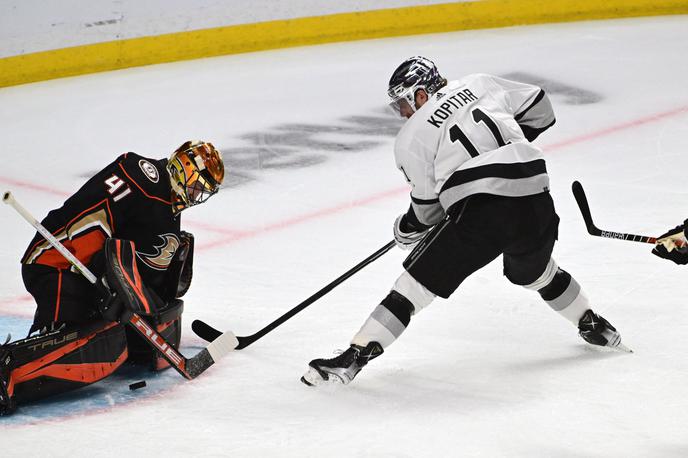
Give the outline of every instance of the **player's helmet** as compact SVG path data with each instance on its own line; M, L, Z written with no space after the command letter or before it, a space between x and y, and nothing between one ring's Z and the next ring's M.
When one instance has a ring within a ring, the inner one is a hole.
M221 153L210 143L202 141L188 141L183 144L173 153L168 162L167 167L170 177L173 192L172 199L173 212L177 213L189 207L204 202L211 196L217 192L224 178L224 167Z
M434 94L437 90L446 85L446 80L439 73L434 63L430 60L421 56L415 56L405 60L393 73L388 84L388 94L391 100L390 107L399 115L401 106L404 100L414 110L416 109L415 100L415 94L420 89L424 89L428 96Z

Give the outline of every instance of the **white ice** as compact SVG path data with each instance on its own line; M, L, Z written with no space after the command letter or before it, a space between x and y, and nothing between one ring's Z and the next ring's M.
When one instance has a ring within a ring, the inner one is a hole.
M432 58L449 79L468 73L525 74L550 84L558 123L536 142L545 150L561 227L554 257L582 284L595 309L617 326L633 355L601 350L584 345L573 326L550 310L537 294L512 285L502 276L500 259L470 277L449 300L438 300L414 318L407 332L349 386L313 390L298 382L309 361L344 347L398 276L405 253L396 248L249 348L234 352L199 378L135 400L95 411L20 423L0 419L0 456L302 456L623 457L688 457L688 315L685 290L688 269L650 255L651 245L590 237L586 232L569 188L576 178L585 185L596 224L604 229L657 236L688 217L685 179L688 144L688 17L680 16L507 28L326 45L190 61L0 89L0 188L9 190L39 218L58 205L88 177L125 150L161 158L187 139L203 138L224 150L233 173L227 187L207 204L184 213L182 224L196 235L195 280L186 300L184 344L189 355L201 347L188 326L195 317L243 336L254 333L391 240L392 221L408 204L408 190L392 159L393 134L399 123L385 114L386 80L399 62L416 53ZM3 242L0 252L0 330L29 322L34 306L22 287L18 261L34 231L8 207L0 208Z

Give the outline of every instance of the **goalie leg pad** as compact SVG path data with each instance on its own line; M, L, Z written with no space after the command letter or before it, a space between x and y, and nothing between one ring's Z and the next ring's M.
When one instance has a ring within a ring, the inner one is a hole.
M126 361L128 354L124 326L116 323L96 322L79 328L64 326L59 329L11 343L5 346L11 360L11 369L7 390L13 401L19 404L70 391L93 383L110 375Z

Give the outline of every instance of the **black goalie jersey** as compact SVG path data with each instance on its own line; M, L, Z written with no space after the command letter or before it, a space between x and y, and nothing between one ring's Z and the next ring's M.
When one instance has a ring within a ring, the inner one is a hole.
M51 211L41 223L83 263L88 266L103 246L105 239L110 237L134 241L137 253L139 271L144 283L157 290L163 287L165 273L180 243L180 217L173 214L171 203L171 187L168 174L165 168L167 161L145 158L133 153L125 153L89 180L59 208ZM69 269L71 264L41 236L37 233L22 258L22 264L39 264L61 269Z

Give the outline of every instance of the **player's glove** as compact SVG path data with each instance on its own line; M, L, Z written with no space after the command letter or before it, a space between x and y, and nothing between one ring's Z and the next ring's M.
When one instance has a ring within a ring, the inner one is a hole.
M188 290L192 281L193 273L194 235L185 231L181 231L180 238L181 243L178 253L177 260L182 263L179 275L179 280L175 297L178 298L182 297Z
M425 236L429 229L429 227L418 228L408 222L407 214L402 214L395 220L394 227L394 236L397 246L406 250L411 249Z
M687 219L684 224L668 231L657 239L656 245L652 251L653 254L659 257L670 260L677 264L688 264L688 242L686 238L686 225L688 221Z

